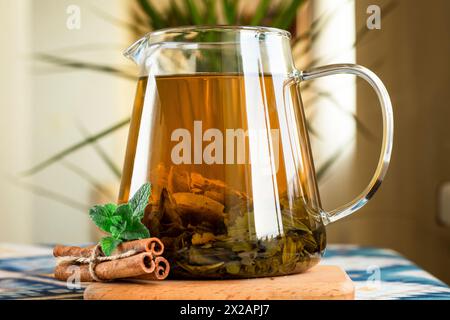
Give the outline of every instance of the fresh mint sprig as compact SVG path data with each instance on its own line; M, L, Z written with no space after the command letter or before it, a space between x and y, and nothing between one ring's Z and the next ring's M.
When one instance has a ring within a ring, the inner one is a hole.
M108 256L124 241L146 238L150 237L150 233L146 227L141 221L144 216L145 209L148 203L151 192L151 187L150 183L144 183L139 189L128 203L118 205L114 204L98 205L93 206L89 211L89 215L96 226L110 235L101 239L100 244L103 252Z

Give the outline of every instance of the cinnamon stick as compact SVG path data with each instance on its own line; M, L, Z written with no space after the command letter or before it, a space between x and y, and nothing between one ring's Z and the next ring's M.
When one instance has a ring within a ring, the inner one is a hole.
M143 239L124 242L120 244L117 248L112 254L120 254L129 251L133 250L137 252L137 253L142 252L146 252L150 253L154 256L160 256L164 251L164 245L156 236L151 238Z
M170 271L170 265L168 261L165 258L161 257L156 257L154 260L155 266L155 270L151 273L147 273L134 278L144 280L164 280L168 275Z
M88 258L91 256L92 250L94 246L83 247L83 248L75 246L70 246L56 245L53 250L53 256L55 257L72 256Z
M123 278L137 277L146 274L150 274L156 271L157 264L155 259L154 261L152 254L147 252L116 260L102 262L95 266L94 270L97 277L103 280L111 280ZM59 280L65 281L70 277L75 276L75 272L79 272L79 278L81 282L89 282L94 280L89 272L89 268L88 264L78 265L64 263L58 265L55 269L55 278Z
M157 238L150 238L130 241L121 243L117 248L112 254L121 254L133 250L137 253L148 252L155 256L158 256L162 254L164 250L164 246L162 242ZM91 256L94 246L81 247L71 246L56 245L53 251L54 257L63 257L68 256L83 257L88 258Z

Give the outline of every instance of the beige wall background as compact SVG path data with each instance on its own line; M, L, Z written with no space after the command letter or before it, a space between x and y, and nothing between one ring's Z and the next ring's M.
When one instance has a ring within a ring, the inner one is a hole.
M422 1L418 0L398 0L396 9L387 17L382 19L382 30L371 31L357 49L357 63L370 67L381 77L390 92L394 108L395 128L395 141L391 167L382 186L371 202L358 213L329 227L329 238L331 242L342 242L393 248L450 284L450 227L437 224L439 184L450 180L450 71L450 21L448 17L450 2L445 0ZM365 185L375 168L381 137L381 116L375 95L367 84L358 81L357 114L378 138L376 143L358 139L355 169L355 189ZM366 9L370 4L385 5L387 1L357 0L356 5L357 26L364 25L367 18Z
M21 179L19 185L11 180L20 173L85 137L79 127L87 128L93 134L129 116L134 97L135 82L100 73L60 67L37 61L32 55L39 53L46 53L70 59L124 68L132 68L132 64L122 56L122 52L131 41L127 29L102 17L98 12L126 20L129 0L79 0L75 1L57 0L1 0L0 5L0 16L2 20L0 60L0 105L1 111L0 124L0 195L0 241L16 242L49 243L59 242L76 243L92 241L92 232L87 210L97 194L93 186L65 165L90 173L97 182L112 190L112 202L118 189L118 180L111 172L92 148L86 148L33 176ZM116 134L98 143L117 165L121 169L126 141L127 127ZM73 4L80 9L80 29L69 29L66 24L70 14L66 11ZM78 203L71 207L41 196L50 192Z
M29 39L28 35L30 10L28 1L23 0L0 1L0 18L3 26L0 30L0 41L1 45L0 56L0 151L0 192L1 196L0 207L0 241L31 241L31 229L30 216L31 200L28 192L14 188L10 181L11 173L30 165L31 132L30 128L31 118L29 113L30 91L30 85L25 65L16 58L22 56L29 50Z

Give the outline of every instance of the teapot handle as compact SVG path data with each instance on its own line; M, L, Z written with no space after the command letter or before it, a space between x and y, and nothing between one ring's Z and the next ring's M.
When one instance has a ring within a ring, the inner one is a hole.
M294 81L298 84L302 81L310 80L326 76L340 74L352 74L360 77L367 81L373 88L377 94L381 106L383 123L383 139L381 148L381 152L377 167L373 176L368 185L360 195L348 203L338 208L328 212L323 212L324 225L336 221L353 213L358 210L366 204L378 189L387 171L391 156L393 141L393 117L391 101L388 93L384 85L377 75L370 70L362 66L353 64L334 64L320 67L307 71L296 71L293 77Z

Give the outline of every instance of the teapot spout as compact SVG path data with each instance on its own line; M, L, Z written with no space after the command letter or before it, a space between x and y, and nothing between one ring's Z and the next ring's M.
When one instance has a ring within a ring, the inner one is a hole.
M138 66L140 64L142 56L142 54L147 47L148 43L148 41L147 37L143 37L134 43L124 52L124 56L135 62Z

